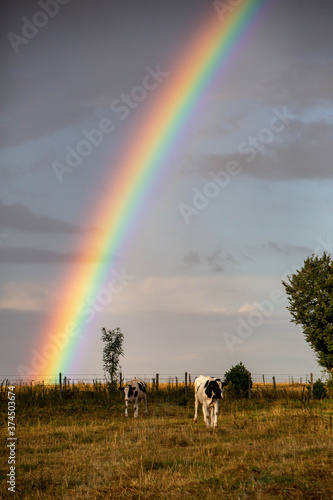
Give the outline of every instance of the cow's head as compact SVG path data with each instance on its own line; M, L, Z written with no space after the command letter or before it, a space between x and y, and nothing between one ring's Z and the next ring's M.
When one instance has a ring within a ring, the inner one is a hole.
M211 380L207 380L204 387L205 387L205 393L209 399L215 400L224 398L223 397L223 392L222 383L220 379L215 379Z
M136 389L129 384L128 383L125 387L121 387L118 389L124 392L125 401L132 401L134 396L135 396Z

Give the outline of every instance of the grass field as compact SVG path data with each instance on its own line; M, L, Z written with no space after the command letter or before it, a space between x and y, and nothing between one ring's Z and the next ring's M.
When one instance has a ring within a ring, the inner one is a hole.
M64 393L61 401L56 390L47 395L25 389L17 397L16 495L7 491L6 476L8 472L6 443L7 429L5 398L2 393L1 434L1 445L0 498L37 499L190 499L194 498L217 499L333 499L333 437L332 420L333 400L311 401L295 393L293 397L283 397L283 388L280 398L274 398L271 391L254 391L252 400L236 400L225 398L220 407L218 429L206 429L201 411L197 425L193 423L194 405L191 393L185 399L182 389L175 391L165 389L156 394L151 393L148 402L149 416L145 416L141 405L138 419L134 420L132 409L127 420L124 416L124 405L119 401L115 404L102 389L94 391L86 389L75 394Z

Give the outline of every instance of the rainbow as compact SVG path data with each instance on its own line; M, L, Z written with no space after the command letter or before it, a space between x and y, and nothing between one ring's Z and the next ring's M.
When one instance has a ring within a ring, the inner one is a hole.
M91 242L86 238L79 246L84 249L80 262L76 262L66 279L64 290L60 293L63 305L48 322L42 333L39 352L47 362L39 368L39 375L54 374L59 372L68 373L73 365L79 343L84 343L84 335L89 324L89 316L83 313L88 297L93 297L98 293L115 263L116 255L121 253L126 240L132 233L140 207L149 194L158 177L164 173L167 158L177 145L177 141L185 129L190 123L194 113L198 111L202 98L210 92L216 82L219 82L241 50L256 27L271 0L241 0L229 2L234 7L227 9L223 17L215 10L219 6L228 5L228 0L220 0L211 4L211 12L194 35L178 60L177 64L162 85L144 122L129 142L131 149L120 161L111 178L106 181L107 194L94 211L92 219L103 231L95 237L96 251L89 250ZM49 347L53 335L59 339L57 346Z

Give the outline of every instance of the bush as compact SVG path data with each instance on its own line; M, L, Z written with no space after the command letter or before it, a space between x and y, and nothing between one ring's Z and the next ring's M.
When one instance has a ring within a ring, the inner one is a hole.
M238 396L243 396L248 393L249 385L249 379L250 373L245 367L241 361L240 363L233 367L225 374L224 379L224 383L227 384L227 390L230 395L234 394ZM252 386L252 378L251 380L251 388Z
M327 397L326 386L319 378L317 381L313 383L313 395L314 399L323 399ZM310 394L311 390L311 386L308 386L307 389L309 392Z

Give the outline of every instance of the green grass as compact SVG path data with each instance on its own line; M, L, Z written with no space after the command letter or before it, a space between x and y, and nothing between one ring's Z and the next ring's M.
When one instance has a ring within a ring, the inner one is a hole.
M161 391L158 395L150 394L148 407L149 415L145 417L141 404L138 419L134 419L132 409L128 418L124 418L124 405L120 400L115 404L105 395L93 396L82 393L60 399L56 391L48 397L28 397L28 393L17 394L17 400L16 499L101 499L246 499L332 499L332 467L333 457L332 400L311 401L300 398L282 399L224 400L220 406L218 429L206 429L201 411L198 416L198 424L193 423L194 408L192 396L185 400L181 392L172 394ZM6 408L3 404L1 416L1 451L3 458L0 468L0 498L13 498L13 493L7 492L6 477L8 470L5 446L7 434Z

